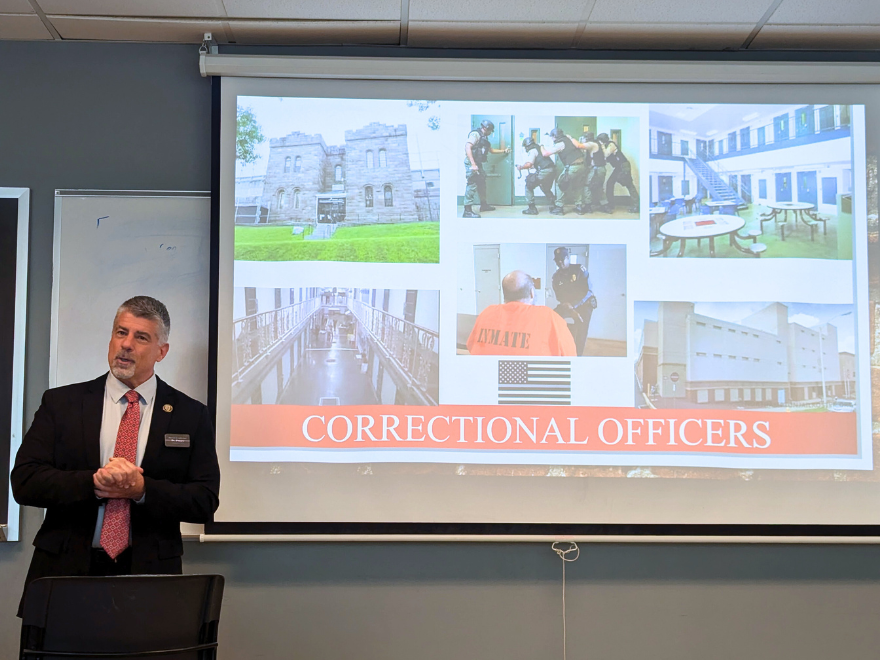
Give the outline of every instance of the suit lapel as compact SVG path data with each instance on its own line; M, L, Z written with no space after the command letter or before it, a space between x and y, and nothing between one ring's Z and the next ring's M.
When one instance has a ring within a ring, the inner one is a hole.
M173 409L176 399L174 391L157 376L157 389L152 414L146 448L141 466L145 471L159 459L164 442L164 437L168 430L173 412L168 412L164 409L167 404Z
M103 415L104 394L107 375L106 374L88 383L82 402L82 410L83 440L85 447L88 466L96 470L101 467L100 433Z

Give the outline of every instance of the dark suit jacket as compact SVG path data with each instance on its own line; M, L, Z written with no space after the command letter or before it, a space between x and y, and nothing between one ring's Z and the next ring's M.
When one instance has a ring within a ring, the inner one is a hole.
M94 493L93 474L101 467L100 436L106 374L95 380L51 389L45 392L40 406L17 454L11 477L13 495L19 504L46 508L45 520L34 541L35 549L25 586L38 577L88 575L93 537L100 503ZM180 573L183 550L179 522L206 523L217 508L220 477L212 423L207 407L157 379L157 388L147 443L141 466L145 483L145 498L143 504L131 506L132 574ZM168 434L189 434L190 448L166 447L164 436Z

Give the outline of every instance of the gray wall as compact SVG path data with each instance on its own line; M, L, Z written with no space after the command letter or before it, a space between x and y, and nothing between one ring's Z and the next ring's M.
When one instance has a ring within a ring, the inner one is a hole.
M228 580L221 627L222 659L300 657L378 659L502 658L509 660L561 657L561 562L546 544L323 544L186 544L185 571L224 573ZM876 616L880 609L880 548L851 546L596 545L585 547L579 560L567 566L568 649L571 656L629 660L634 657L705 660L852 657L873 657L880 643ZM54 188L145 189L209 189L210 83L197 75L196 47L0 42L0 185L30 187L32 192L25 417L29 423L47 386ZM15 657L20 626L14 614L41 513L25 508L22 543L0 544L0 658Z

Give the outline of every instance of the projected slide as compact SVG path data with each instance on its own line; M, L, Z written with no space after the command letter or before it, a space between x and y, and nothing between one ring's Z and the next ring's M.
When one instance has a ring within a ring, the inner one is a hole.
M308 464L311 476L348 463L365 475L385 468L389 474L500 475L511 465L534 475L634 476L723 479L726 469L813 480L873 475L868 297L866 161L863 106L811 105L508 102L310 98L237 94L234 188L222 210L229 286L221 289L219 398L228 418L228 459L234 463Z

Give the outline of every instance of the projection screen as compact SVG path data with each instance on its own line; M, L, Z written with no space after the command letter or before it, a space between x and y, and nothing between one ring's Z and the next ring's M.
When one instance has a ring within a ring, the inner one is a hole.
M480 77L486 63L460 62L461 80L393 80L396 62L388 61L369 79L223 77L220 89L219 285L217 290L216 421L223 486L216 528L230 531L235 523L279 523L274 529L381 529L381 524L438 526L612 525L877 525L880 521L880 481L871 376L878 280L877 215L878 87L872 84L783 84L786 80L745 81L734 64L704 65L703 76L674 82L588 82L602 65L582 63L581 75L561 78L547 62L545 82L506 82ZM521 62L492 62L491 68L516 78ZM826 69L819 80L851 80Z

